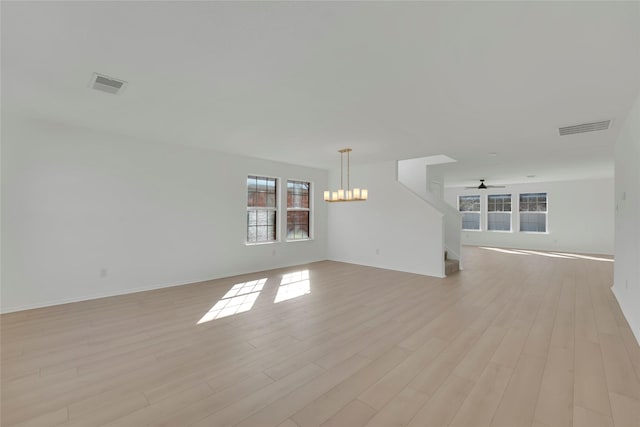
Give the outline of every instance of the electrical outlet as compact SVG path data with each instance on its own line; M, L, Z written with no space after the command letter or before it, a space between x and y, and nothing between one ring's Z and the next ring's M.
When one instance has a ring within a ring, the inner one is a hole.
M274 248L272 251L272 256L276 256L276 251Z
M380 250L378 249L375 250L376 255L379 255L380 254Z
M625 289L628 290L628 280L625 280Z
M107 277L108 273L108 270L106 268L102 268L100 271L100 277L104 278Z

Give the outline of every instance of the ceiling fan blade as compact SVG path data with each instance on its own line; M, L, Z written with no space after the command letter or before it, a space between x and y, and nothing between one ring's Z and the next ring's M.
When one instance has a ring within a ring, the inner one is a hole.
M506 188L505 186L497 185L488 185L485 187L490 188Z

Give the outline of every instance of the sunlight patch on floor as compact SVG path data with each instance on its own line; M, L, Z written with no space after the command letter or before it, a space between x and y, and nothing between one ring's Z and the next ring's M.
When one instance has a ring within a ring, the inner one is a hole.
M580 254L568 253L553 252L553 253L570 257L583 259L590 260L609 262L614 262L614 258L606 258L591 256L584 255Z
M520 250L520 252L528 253L528 254L544 256L554 258L558 258L571 259L573 258L569 256L559 255L556 254L543 252L530 250Z
M282 279L273 303L277 303L295 298L311 293L310 287L309 272L308 270L301 270L293 273L285 274Z
M558 252L547 252L530 250L518 249L507 249L491 247L478 247L481 249L504 253L510 254L525 255L536 255L554 258L571 259L581 259L598 261L609 262L614 262L614 258L606 258L572 253Z
M196 324L200 324L244 312L249 311L253 306L264 286L268 278L235 284Z
M480 249L490 250L492 251L504 253L522 255L530 255L530 254L517 251L513 250L509 250L500 248L488 247L480 247Z

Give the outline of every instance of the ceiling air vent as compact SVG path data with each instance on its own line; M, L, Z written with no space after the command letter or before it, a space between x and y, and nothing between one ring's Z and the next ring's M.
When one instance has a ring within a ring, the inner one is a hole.
M122 92L126 86L127 82L103 75L98 74L94 72L90 83L90 87L97 90L113 94L118 94Z
M576 125L563 127L559 127L559 132L560 136L581 133L603 130L609 129L612 121L610 120L595 122Z

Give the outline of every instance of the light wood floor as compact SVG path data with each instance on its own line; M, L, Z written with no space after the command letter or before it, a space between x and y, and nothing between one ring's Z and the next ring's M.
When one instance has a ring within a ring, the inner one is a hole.
M16 313L2 316L2 426L148 426L365 426L615 426L640 427L640 350L610 290L613 262L552 257L535 254L512 254L466 247L466 270L444 280L348 264L325 262L203 283ZM250 283L238 292L246 296L242 306L224 297L233 285L266 278L262 291ZM306 270L310 273L310 294L295 297L295 291L305 290L304 274L288 276L282 287L283 274ZM229 312L209 310L222 298ZM249 311L207 321L203 320L231 313L237 306ZM254 306L248 310L252 296L257 295Z

